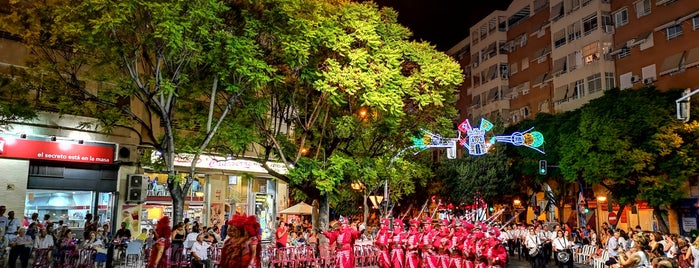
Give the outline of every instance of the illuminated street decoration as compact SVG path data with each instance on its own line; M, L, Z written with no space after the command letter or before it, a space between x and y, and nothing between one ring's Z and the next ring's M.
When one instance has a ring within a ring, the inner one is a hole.
M546 153L539 148L544 142L543 134L537 131L532 131L533 127L523 132L515 132L509 135L492 136L487 143L485 137L487 132L491 130L493 126L491 122L482 117L479 128L472 127L468 119L467 119L458 126L460 137L462 133L466 134L466 138L459 138L459 142L469 153L471 155L477 156L486 154L494 143L498 142L505 143L509 143L516 146L524 146L544 154Z

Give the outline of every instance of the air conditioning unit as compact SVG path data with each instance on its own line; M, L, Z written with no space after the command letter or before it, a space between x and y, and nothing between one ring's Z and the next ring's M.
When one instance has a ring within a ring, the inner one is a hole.
M636 83L641 81L641 80L640 76L636 75L633 75L631 78L631 83Z
M614 34L615 30L615 26L613 25L605 25L604 28L605 33Z
M121 143L118 147L117 154L117 160L121 163L135 163L139 161L140 159L140 152L138 151L138 147L134 145L121 145Z
M643 81L644 84L647 85L651 84L656 81L656 78L654 77L647 77L649 78L644 78Z
M140 203L145 202L147 195L147 189L149 177L144 174L129 174L126 181L127 185L126 196L126 203Z

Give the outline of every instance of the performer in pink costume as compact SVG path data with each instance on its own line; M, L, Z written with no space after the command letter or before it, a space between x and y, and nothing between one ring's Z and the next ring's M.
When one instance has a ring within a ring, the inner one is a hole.
M391 265L391 261L389 255L389 244L392 238L392 234L389 228L390 222L388 219L384 218L381 221L380 231L379 229L374 243L379 251L379 257L378 264L380 268L389 268Z
M336 245L336 266L342 268L355 268L355 262L353 250L355 241L359 238L360 234L357 230L349 226L347 218L341 216L339 220L341 225L339 229L334 231L323 231L322 233L329 238L330 245Z
M418 251L420 243L421 234L418 229L420 221L416 219L410 219L410 226L405 243L405 249L406 251L405 256L405 260L408 268L418 268L420 263L420 257Z
M401 268L405 267L404 264L404 251L403 247L404 241L407 237L407 233L403 229L403 221L399 220L395 220L393 230L393 236L391 242L391 267L396 268Z
M422 254L421 266L427 268L435 268L439 267L432 243L436 237L437 231L432 229L432 224L431 219L428 218L423 224L423 234L421 240L420 246Z

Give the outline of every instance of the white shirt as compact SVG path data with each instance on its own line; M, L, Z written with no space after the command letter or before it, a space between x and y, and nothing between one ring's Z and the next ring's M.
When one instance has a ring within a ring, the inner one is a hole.
M192 254L197 253L195 254L203 260L207 260L208 258L207 251L210 246L211 245L207 242L201 242L201 243L197 241L192 246L191 250Z
M53 237L47 234L43 239L38 235L37 234L36 239L34 242L34 248L40 249L49 248L54 246L54 242Z
M3 235L5 232L6 227L8 222L8 218L5 216L0 216L0 235Z
M525 244L527 248L534 248L539 246L541 242L541 241L538 236L534 235L527 235L525 239Z
M21 226L21 222L19 219L15 218L11 219L7 219L6 230L7 230L7 234L16 234Z
M573 245L573 242L572 242L568 240L564 237L556 237L553 241L553 247L557 250L555 251L560 251L564 250Z

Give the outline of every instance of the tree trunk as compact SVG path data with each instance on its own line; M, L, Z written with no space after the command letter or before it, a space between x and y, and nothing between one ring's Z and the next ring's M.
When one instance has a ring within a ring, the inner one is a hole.
M183 212L185 200L185 194L182 193L182 189L175 183L175 179L174 174L170 174L168 181L168 186L172 200L173 204L172 213L172 221L173 225L175 225L183 220Z
M313 207L311 220L312 222L312 227L314 230L319 228L320 227L319 222L319 207L320 205L318 199L314 199L312 202L312 207Z
M365 227L367 226L367 222L369 213L368 201L368 197L366 193L364 193L363 198L363 223Z
M620 223L620 219L624 209L625 209L626 205L621 205L620 203L619 208L619 210L615 212L617 216L617 224L612 225L613 229L617 230L616 229L616 226Z
M321 196L319 212L319 226L324 230L328 229L329 227L329 198L327 194L322 194Z
M662 211L659 206L654 206L653 209L653 213L657 221L659 231L663 233L669 233L669 225L664 216Z

